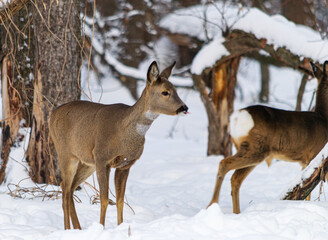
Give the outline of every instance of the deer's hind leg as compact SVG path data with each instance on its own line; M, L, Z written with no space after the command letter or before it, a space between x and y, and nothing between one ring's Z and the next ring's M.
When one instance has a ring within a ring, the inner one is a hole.
M58 156L60 169L62 178L61 186L62 190L62 206L64 214L64 225L65 229L70 229L70 209L72 194L72 185L74 177L78 168L78 166L79 162L74 158L66 158L65 160L65 156Z
M216 180L216 182L213 195L211 201L209 205L213 204L214 203L218 203L219 196L222 183L227 172L234 169L240 169L244 168L253 167L253 168L261 162L269 155L268 152L264 151L260 152L256 151L251 151L249 148L248 144L243 144L234 156L228 157L224 159L220 162Z
M88 178L95 170L95 168L84 164L80 162L79 164L75 175L73 181L71 188L70 208L70 215L71 219L74 229L81 229L81 228L77 215L75 207L74 200L73 196L74 192L78 186Z
M115 174L115 184L116 196L117 216L117 223L118 225L122 223L123 221L123 211L124 201L124 197L126 186L126 184L129 173L130 168L126 168L128 169L116 169Z
M233 212L236 213L240 213L240 209L239 194L240 187L242 183L245 179L255 167L256 166L251 166L249 167L243 168L235 170L235 171L231 178L231 191L233 207Z
M99 184L100 198L101 207L100 220L100 225L101 223L104 227L105 225L105 218L107 209L109 202L109 182L110 166L107 164L98 164L97 166L96 164L96 169L97 179Z
M247 168L236 169L234 173L231 178L231 191L233 207L233 213L240 213L240 199L239 194L240 188L242 183L251 172L256 166L255 164L255 166L245 167ZM257 155L254 152L254 156L255 160L258 157L261 159L261 156L266 156L264 159L269 167L270 167L273 158L271 155L263 154L258 155L260 156L255 156Z

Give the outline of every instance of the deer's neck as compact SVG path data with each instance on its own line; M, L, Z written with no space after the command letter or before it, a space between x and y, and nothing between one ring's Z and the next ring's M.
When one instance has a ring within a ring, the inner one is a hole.
M134 124L132 124L132 127L134 127L139 135L144 136L150 127L153 122L159 115L158 113L155 113L150 110L150 102L148 101L148 97L146 92L144 91L141 96L138 100L132 107L132 111L131 115L133 119Z
M328 121L328 85L326 81L324 80L322 80L319 84L317 92L315 112L319 113L322 116Z

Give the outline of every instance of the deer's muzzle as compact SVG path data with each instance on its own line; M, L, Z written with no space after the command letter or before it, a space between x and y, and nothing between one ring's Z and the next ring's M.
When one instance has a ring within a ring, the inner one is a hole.
M188 112L188 107L185 105L182 106L178 109L177 109L176 113L178 114L182 113L187 114Z

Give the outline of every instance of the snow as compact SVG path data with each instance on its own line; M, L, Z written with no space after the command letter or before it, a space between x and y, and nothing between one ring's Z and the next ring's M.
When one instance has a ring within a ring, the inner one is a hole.
M232 29L237 29L252 33L259 39L263 38L266 39L268 44L272 44L275 49L285 47L302 58L306 57L322 63L328 58L328 40L322 40L320 34L308 27L301 25L297 25L280 15L270 16L261 11L256 8L242 9L239 6L229 5L222 3L215 3L208 5L200 5L191 7L186 9L178 10L164 18L160 23L161 27L165 28L174 33L187 34L191 36L196 37L203 41L210 40L198 53L194 59L191 68L191 72L195 74L201 74L202 70L212 65L223 56L229 55L228 51L222 44L224 40L221 30L225 30L227 26Z
M326 214L328 213L327 209L319 205L304 204L301 206L291 203L286 207L277 203L270 206L261 205L254 209L248 210L241 218L239 223L235 215L225 216L218 205L213 205L207 210L202 210L190 219L180 215L175 215L160 219L144 226L140 226L130 227L131 234L129 237L129 226L125 224L119 227L119 231L116 234L108 230L103 231L99 224L93 224L88 229L83 232L75 231L72 233L63 235L63 232L52 234L54 240L65 235L64 239L127 239L141 239L145 240L162 239L164 240L177 239L241 239L245 240L264 239L326 239L327 235L323 229L328 226ZM149 229L158 229L155 238L153 234L149 234ZM308 224L309 228L302 228L303 224ZM277 237L271 237L269 234L277 234ZM269 233L266 235L262 233Z
M308 27L301 25L297 25L289 21L280 15L273 16L271 17L255 8L251 10L234 25L234 29L240 29L254 34L258 39L265 38L268 44L273 44L276 48L281 47L285 47L295 54L299 55L301 57L307 57L322 63L328 58L328 40L322 40L320 34Z
M172 13L161 19L160 24L161 27L167 29L172 33L177 33L186 34L197 38L203 41L207 41L209 39L213 39L218 33L220 29L230 25L238 18L239 18L245 14L245 10L240 11L239 8L229 4L221 3L216 3L214 4L193 6L189 8L180 9Z
M218 35L215 39L208 44L203 47L197 54L195 58L193 60L191 68L191 72L195 74L201 74L201 73L204 68L211 67L215 64L217 60L222 58L223 56L227 56L230 54L229 53L222 43L226 40L223 37Z

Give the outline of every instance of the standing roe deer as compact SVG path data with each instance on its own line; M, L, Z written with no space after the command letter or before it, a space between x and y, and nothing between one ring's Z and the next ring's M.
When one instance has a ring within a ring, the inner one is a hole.
M130 168L141 155L144 147L146 133L153 121L157 118L159 114L176 115L180 113L187 113L188 108L179 97L173 85L168 80L175 63L164 70L160 73L155 60L148 68L146 86L139 100L132 106L121 104L104 105L85 101L75 101L62 105L53 112L50 118L50 132L58 157L59 165L62 177L61 187L63 192L63 199L64 223L65 229L70 229L70 218L74 228L81 229L76 212L73 199L73 192L79 185L95 171L99 182L101 207L100 222L104 226L106 211L109 201L108 193L109 185L109 174L111 168L116 168L115 175L116 204L117 208L117 224L123 223L123 206L126 183Z
M320 151L324 147L328 140L328 81L327 77L328 73L328 60L323 64L323 72L313 64L311 63L314 74L319 82L317 90L316 101L316 107L314 112L287 111L263 106L251 106L238 111L232 114L230 118L230 127L232 140L237 150L236 154L230 157L225 158L220 162L214 191L212 199L209 205L218 202L221 185L225 176L228 171L235 169L231 179L231 191L234 213L240 213L239 190L242 183L251 171L260 163L265 160L270 162L274 158L287 161L299 162L304 169L310 162Z

